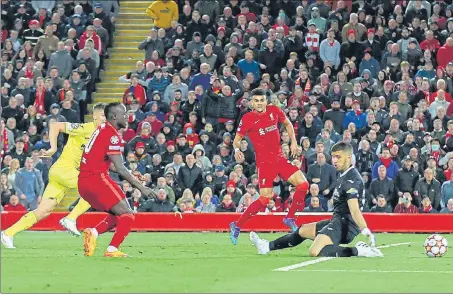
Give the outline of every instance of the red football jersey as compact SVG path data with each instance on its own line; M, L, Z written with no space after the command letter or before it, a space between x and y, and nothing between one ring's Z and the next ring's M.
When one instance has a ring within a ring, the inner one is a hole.
M263 162L270 162L274 161L276 157L282 154L280 142L280 137L278 123L283 123L286 119L284 112L278 107L272 105L268 105L265 113L260 113L252 111L244 115L237 130L237 133L242 136L248 135L252 142L256 153L256 161L258 165Z
M90 139L84 149L80 166L80 172L84 174L84 172L97 174L98 173L108 173L111 162L107 156L115 154L121 155L124 148L124 144L118 132L111 124L107 122L100 125L93 133Z

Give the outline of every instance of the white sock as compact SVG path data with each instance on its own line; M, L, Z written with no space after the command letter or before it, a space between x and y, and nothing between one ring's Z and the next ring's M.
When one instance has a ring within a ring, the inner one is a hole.
M91 229L93 234L95 237L96 238L97 238L99 234L98 233L97 229L95 228L93 228Z
M115 247L113 246L108 246L107 248L107 252L114 252L119 250Z

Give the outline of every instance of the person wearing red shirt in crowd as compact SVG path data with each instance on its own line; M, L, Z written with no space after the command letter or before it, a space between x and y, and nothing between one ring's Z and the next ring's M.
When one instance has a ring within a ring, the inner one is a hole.
M12 211L21 212L25 212L27 211L25 207L21 204L20 205L18 196L14 195L13 194L10 198L9 204L6 204L4 207L4 211Z
M86 42L89 39L93 40L94 44L94 49L96 49L101 56L102 52L102 44L101 39L97 34L95 31L94 27L90 25L91 26L87 26L86 30L81 36L79 42L79 48L80 50L84 48L85 48Z
M30 104L34 105L38 113L45 116L48 113L50 113L50 106L55 102L52 93L45 89L44 79L42 77L38 77L36 80L36 87L30 94Z
M446 68L449 62L453 61L453 38L449 37L448 39L447 37L446 43L441 47L439 49L437 53L437 64L443 68Z
M433 103L436 99L440 90L442 90L443 94L444 94L445 100L451 104L453 101L452 96L448 93L446 84L444 79L439 79L437 82L437 91L429 95L429 102L428 100L429 105ZM447 114L448 112L448 107L447 109Z
M427 49L433 52L438 51L436 50L440 48L440 44L439 42L435 37L434 39L434 35L433 31L429 30L425 33L425 35L426 39L420 43L420 49L423 51L427 50Z
M135 131L131 128L129 127L129 123L123 131L122 135L125 142L128 142L133 139L136 135ZM129 121L131 116L133 119L133 114L129 114Z
M151 135L153 136L157 136L157 135L161 130L163 126L163 123L156 118L156 114L152 112L148 112L150 113L147 113L147 117L141 122L139 124L136 131L137 133L141 133L142 125L146 122L148 122L150 124L151 128Z
M280 27L284 29L284 34L286 37L289 33L289 28L285 23L285 19L282 17L278 17L277 20L276 25L275 23L272 27L272 29L276 30Z
M394 211L394 213L419 213L419 209L414 205L410 202L412 202L412 197L410 193L409 192L405 192L402 197L399 198L399 202L395 208Z
M135 74L134 73L131 77L131 83L130 87L126 89L123 95L123 104L127 106L131 104L132 100L130 95L128 96L129 93L133 93L135 98L139 103L141 106L145 105L147 101L146 92L143 86L139 84L139 76Z
M186 123L184 126L183 132L186 137L190 148L192 148L197 144L200 142L198 134L196 134L193 125L190 123Z
M257 18L255 14L251 12L250 13L249 7L247 2L242 2L240 7L241 11L236 17L237 18L242 15L244 15L246 18L247 22L256 22L257 20Z
M179 108L180 103L178 101L174 101L170 103L170 110L169 112L165 114L164 120L167 121L169 120L169 116L172 115L174 115L178 123L180 123L182 122L183 114L181 110Z

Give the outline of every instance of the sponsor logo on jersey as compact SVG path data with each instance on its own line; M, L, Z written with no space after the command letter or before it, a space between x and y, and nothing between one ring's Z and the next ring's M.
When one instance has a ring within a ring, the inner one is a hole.
M263 136L267 133L277 130L277 126L275 125L270 126L265 128L261 128L259 129L259 133L262 137Z
M350 188L346 193L353 195L354 195L358 194L358 190L354 188Z

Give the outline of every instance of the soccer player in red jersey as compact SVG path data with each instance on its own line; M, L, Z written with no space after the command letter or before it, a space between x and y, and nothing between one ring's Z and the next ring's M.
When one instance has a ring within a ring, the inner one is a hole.
M242 214L238 221L230 223L230 238L235 246L240 232L240 229L247 220L261 210L266 207L273 195L273 180L278 175L296 187L296 191L294 195L293 202L287 215L283 221L293 232L298 229L294 217L297 207L304 202L309 186L308 182L301 171L286 158L282 151L280 143L279 123L284 125L291 139L291 152L294 156L298 148L293 126L282 110L278 106L268 105L264 90L257 88L251 92L251 101L252 111L244 115L239 125L233 144L235 151L234 155L236 159L241 159L245 155L239 150L241 139L247 134L252 142L255 149L256 159L256 164L258 172L260 192L260 197L250 205L246 211Z
M121 244L129 233L135 217L125 197L124 193L117 183L109 176L109 169L116 171L119 175L146 196L154 195L154 192L149 188L144 186L134 178L124 166L122 152L124 145L120 136L118 130L126 127L127 118L125 105L115 102L107 105L104 110L107 122L102 124L96 129L85 147L80 166L80 172L78 180L78 186L79 194L96 210L108 212L109 214L105 219L93 228L88 228L84 230L84 244L85 256L92 256L96 247L96 240L99 234L105 233L116 226L116 231L107 249L104 254L105 257L127 257L127 254L123 253L118 249Z

